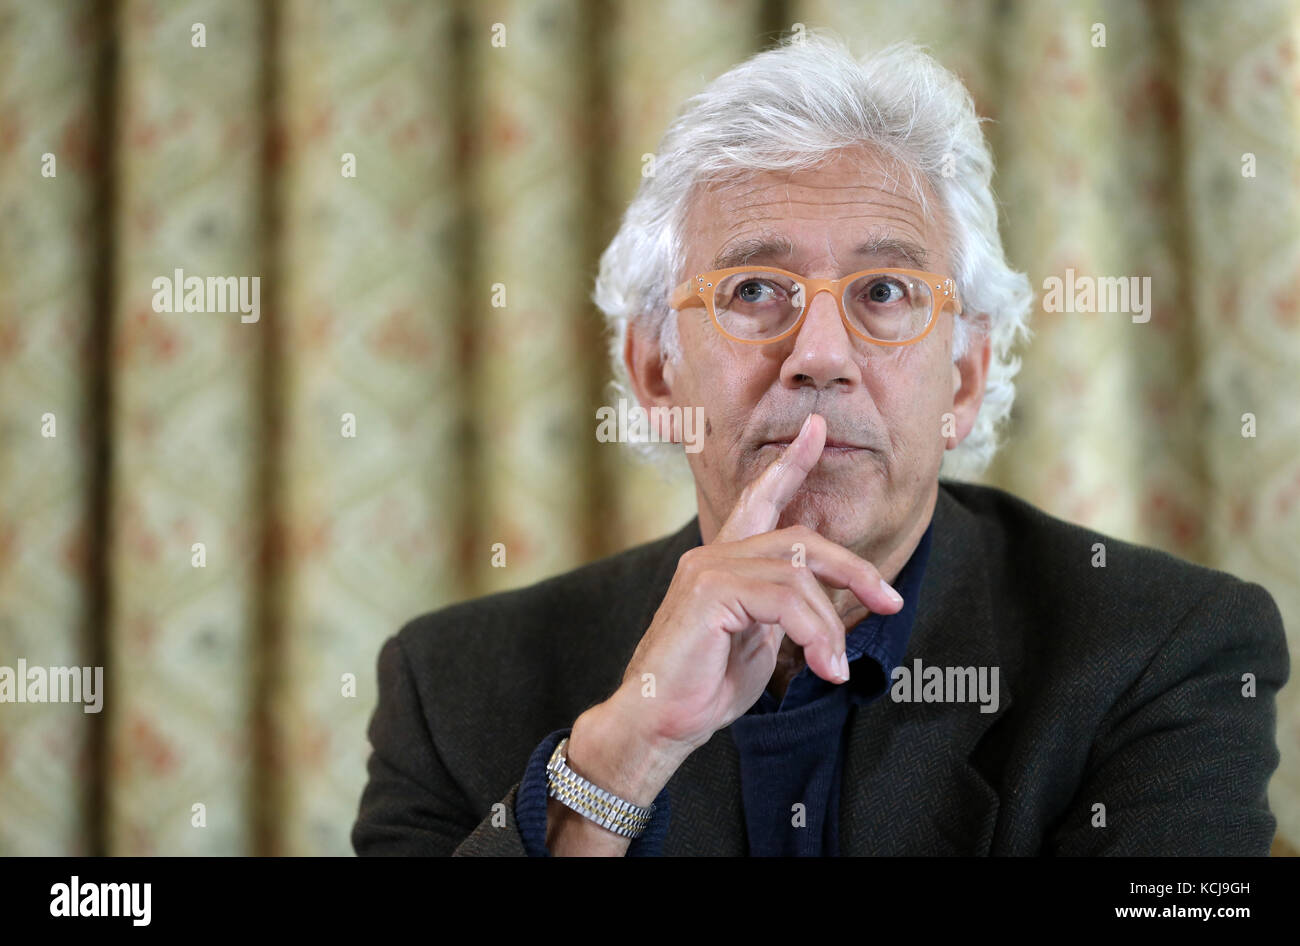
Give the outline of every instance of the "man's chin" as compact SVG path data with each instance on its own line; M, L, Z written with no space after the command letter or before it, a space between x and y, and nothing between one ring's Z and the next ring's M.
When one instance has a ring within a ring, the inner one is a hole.
M849 497L838 491L835 495L801 490L791 501L781 515L777 529L798 525L806 526L839 545L853 547L862 544L870 527L870 519L863 517L863 509L872 506L867 496Z

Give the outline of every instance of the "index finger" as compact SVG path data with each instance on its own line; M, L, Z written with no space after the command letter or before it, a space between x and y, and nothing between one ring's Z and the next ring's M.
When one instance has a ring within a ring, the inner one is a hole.
M782 512L820 458L825 444L826 430L825 420L813 412L806 420L799 433L772 463L745 488L728 518L719 531L715 540L720 542L737 541L771 531L776 527Z

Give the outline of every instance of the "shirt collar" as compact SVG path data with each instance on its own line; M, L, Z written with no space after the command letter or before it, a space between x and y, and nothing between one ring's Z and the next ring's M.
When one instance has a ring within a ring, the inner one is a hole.
M820 678L805 665L790 681L780 703L765 689L750 713L784 712L813 702L831 690L846 690L854 702L861 704L872 701L887 690L891 674L905 655L917 614L919 594L930 553L933 529L933 518L893 584L905 601L901 610L893 614L872 613L852 628L846 636L846 657L852 668L848 684L833 684Z
M903 599L903 607L894 614L873 613L855 626L846 637L846 655L850 665L863 656L874 662L873 672L865 675L870 678L852 689L855 697L861 702L873 699L885 690L893 669L900 664L907 648L917 613L919 595L930 551L933 528L933 519L923 534L911 556L895 580L894 586ZM855 682L851 672L850 685Z

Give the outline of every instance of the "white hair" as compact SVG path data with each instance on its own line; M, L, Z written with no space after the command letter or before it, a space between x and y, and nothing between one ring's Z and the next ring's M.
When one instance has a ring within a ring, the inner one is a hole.
M692 199L702 186L733 183L755 172L817 168L845 149L867 146L897 161L910 177L910 185L925 213L927 205L917 174L937 193L952 245L951 267L964 308L954 327L953 360L963 356L974 337L986 332L992 344L984 400L972 430L958 447L945 453L940 475L966 478L982 474L998 448L999 425L1011 412L1020 360L1011 353L1020 336L1027 337L1033 293L1027 276L1008 267L998 229L998 210L990 187L994 164L970 95L960 80L913 43L894 43L858 60L838 37L811 30L734 67L687 101L662 138L650 175L644 177L616 235L602 255L592 299L605 315L616 394L630 398L623 354L628 323L635 318L656 342L665 360L679 360L682 354L668 295L685 277L684 225ZM681 444L634 444L644 457L682 456Z

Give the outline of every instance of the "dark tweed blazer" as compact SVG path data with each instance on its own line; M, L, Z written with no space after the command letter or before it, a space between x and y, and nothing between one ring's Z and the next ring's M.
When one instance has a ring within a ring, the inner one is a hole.
M851 713L841 795L839 848L844 855L1267 855L1275 828L1265 790L1279 757L1275 741L1275 695L1290 673L1281 617L1270 595L1257 585L1061 521L1001 490L942 480L936 505L932 548L904 665L1000 667L1000 702L996 713L981 713L977 703L897 703L887 695ZM351 842L360 855L524 855L514 816L515 794L527 761L539 741L612 693L669 585L680 555L699 540L698 519L679 532L522 589L457 604L414 619L384 644L378 660L379 699L368 731L373 750ZM736 746L726 728L688 758L668 784L671 807L665 855L747 855ZM1092 566L1097 541L1105 544L1105 567ZM1255 695L1243 695L1247 673L1254 676Z

